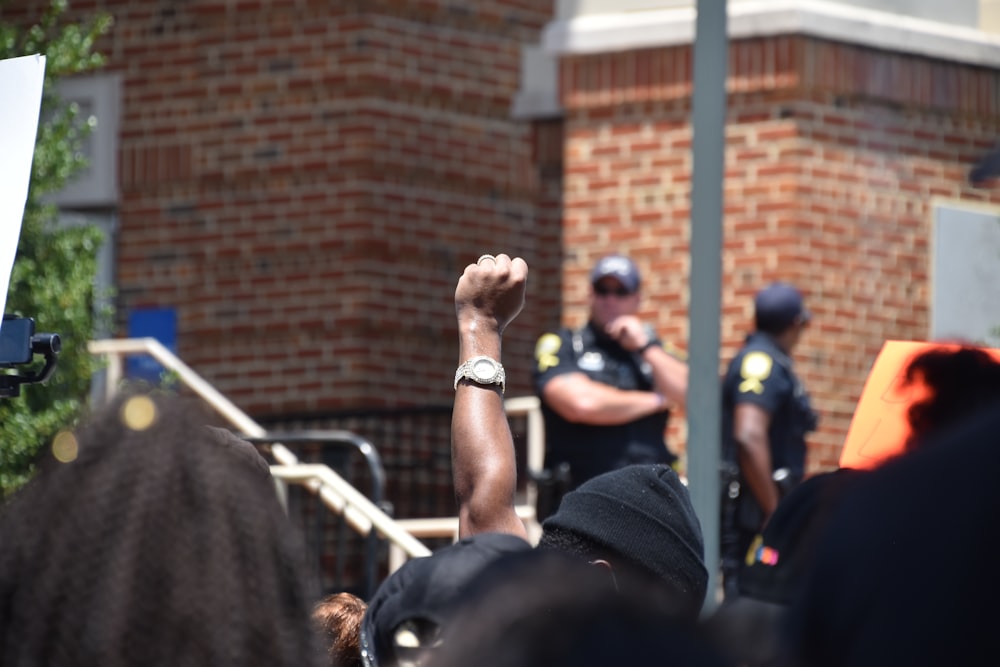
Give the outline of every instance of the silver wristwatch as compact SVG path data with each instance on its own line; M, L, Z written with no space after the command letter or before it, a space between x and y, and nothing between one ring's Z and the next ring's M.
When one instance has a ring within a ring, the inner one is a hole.
M458 383L461 379L466 378L476 383L484 385L496 384L500 386L502 394L505 389L505 372L503 366L497 361L487 356L476 356L466 361L457 368L455 376L454 388L457 390Z

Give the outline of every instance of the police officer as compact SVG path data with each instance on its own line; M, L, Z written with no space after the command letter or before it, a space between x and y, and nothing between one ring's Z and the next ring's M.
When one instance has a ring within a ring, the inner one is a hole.
M738 595L738 569L753 541L776 507L780 497L803 479L806 453L805 435L816 428L818 418L811 408L808 395L793 370L791 354L810 318L800 292L789 284L775 283L759 291L755 298L755 331L748 336L743 347L730 363L723 381L723 507L721 548L725 595L728 599Z
M536 343L534 381L544 415L546 451L545 464L549 481L559 486L557 494L576 487L596 475L634 463L656 462L673 463L676 457L666 448L664 437L671 407L684 405L688 372L686 363L666 350L650 325L643 323L637 315L640 302L640 275L632 260L619 254L600 258L590 274L590 311L588 323L581 327L542 335ZM540 516L548 512L539 506Z

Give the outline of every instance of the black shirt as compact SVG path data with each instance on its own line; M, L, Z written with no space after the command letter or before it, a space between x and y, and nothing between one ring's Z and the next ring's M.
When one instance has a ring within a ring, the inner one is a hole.
M767 333L755 332L747 337L744 346L729 364L723 383L723 412L722 417L723 459L733 464L737 462L737 444L733 434L735 406L741 403L751 403L758 406L771 416L768 433L773 470L787 468L793 478L801 479L804 472L806 452L805 435L816 428L816 417L810 405L809 397L800 381L793 371L791 359Z
M573 488L597 475L635 463L673 463L676 457L667 449L664 438L670 412L662 411L621 425L595 425L570 422L551 409L542 399L546 444L546 469L552 469L562 462L569 462ZM535 347L536 364L533 375L536 393L542 398L544 385L554 377L568 373L583 373L592 380L626 390L655 391L652 367L637 353L628 351L589 324L578 330L563 329L558 334L548 333L541 336Z

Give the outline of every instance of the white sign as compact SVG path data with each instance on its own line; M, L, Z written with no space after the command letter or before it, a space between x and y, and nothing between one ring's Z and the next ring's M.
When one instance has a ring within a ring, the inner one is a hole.
M978 207L961 203L941 202L934 209L934 230L932 250L932 273L931 339L972 342L995 348L1000 346L1000 236L1000 208Z
M33 55L0 61L0 153L2 157L0 161L0 313L4 312L12 267L15 257L27 197L40 110L45 66L45 56Z

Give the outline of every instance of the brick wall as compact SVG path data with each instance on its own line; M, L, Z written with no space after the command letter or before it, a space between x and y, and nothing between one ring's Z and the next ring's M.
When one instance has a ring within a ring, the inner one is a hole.
M518 87L519 44L536 42L553 4L503 0L468 3L435 1L203 0L76 0L74 12L110 11L117 23L102 48L125 78L121 151L120 322L137 306L177 307L180 356L257 418L398 405L448 404L455 357L451 290L464 265L485 251L508 250L525 256L532 267L527 308L506 336L511 395L529 394L531 348L538 332L586 316L586 272L600 254L616 249L635 255L647 277L644 310L667 340L686 347L689 233L691 51L686 46L567 58L560 63L564 121L525 123L509 119L509 103ZM729 358L750 326L752 293L774 278L801 285L817 317L797 352L801 370L824 418L810 457L813 469L833 465L868 368L885 338L924 338L928 327L928 241L933 197L995 202L996 194L968 187L964 176L971 162L996 141L999 97L996 71L795 36L740 40L731 44L727 144L722 357ZM4 6L5 18L38 13L42 0L17 0ZM684 425L678 420L671 440L683 449Z
M464 266L484 252L510 252L526 256L534 269L528 308L508 333L506 349L511 395L528 394L533 337L558 321L559 283L538 278L558 275L560 129L552 123L535 125L510 119L510 103L519 86L520 44L535 42L553 4L523 1L281 0L76 1L72 8L79 16L99 9L114 14L115 28L100 48L124 78L120 155L121 194L117 276L119 323L138 307L176 307L179 356L236 403L258 418L394 405L450 404L457 338L451 295ZM27 0L11 3L8 16L28 16L47 2Z
M796 353L800 370L822 416L821 429L811 442L810 468L833 467L869 368L885 339L926 339L929 328L929 240L934 197L999 202L998 194L969 187L965 175L973 162L994 145L998 130L1000 72L799 37L740 40L731 44L724 217L722 358L728 361L752 325L752 295L763 284L780 278L801 286L816 317ZM686 346L688 290L691 54L687 46L568 58L561 63L562 101L566 107L565 218L567 321L580 322L586 315L585 272L597 256L611 248L632 253L647 277L644 310L667 340ZM683 425L676 426L673 443L683 448Z

